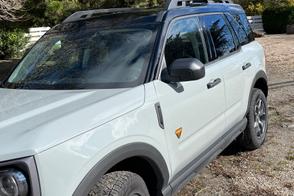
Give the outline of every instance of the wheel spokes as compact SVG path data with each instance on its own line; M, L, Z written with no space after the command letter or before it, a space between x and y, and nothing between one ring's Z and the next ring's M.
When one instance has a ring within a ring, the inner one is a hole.
M255 122L254 123L254 127L256 131L257 136L260 138L265 131L266 121L266 111L265 104L262 99L258 99L256 102L254 114L254 118Z

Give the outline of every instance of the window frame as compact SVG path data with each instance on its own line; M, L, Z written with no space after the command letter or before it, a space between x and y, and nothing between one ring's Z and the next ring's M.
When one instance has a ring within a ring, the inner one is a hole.
M225 12L213 12L215 13L210 13L198 14L198 16L204 16L217 15L221 15L228 28L232 35L234 44L235 45L235 49L234 51L220 57L218 57L215 59L211 61L207 61L209 62L205 65L209 65L215 63L217 61L223 60L223 59L233 55L241 51L241 47L239 47L239 43L238 39L234 33L234 32L232 28L227 20L226 15L225 17ZM214 47L213 50L214 52L214 56L217 56L216 51L216 49L214 45L213 40L211 35L206 33L210 40L212 40L212 43L210 47ZM201 24L204 26L201 28L205 29L204 24Z
M157 80L161 80L161 76L162 72L167 66L165 56L165 49L167 41L168 35L172 27L175 22L182 19L193 18L198 26L199 27L199 31L201 38L204 50L205 57L206 63L204 63L205 67L209 62L209 61L207 49L208 47L205 40L206 40L203 33L203 27L199 20L198 15L200 14L193 14L189 15L186 15L173 18L169 23L166 31L163 32L164 36L163 34L162 39L164 40L162 45L160 49L161 49L159 64L160 69L158 70L159 72L158 76L154 79Z
M244 30L246 34L248 39L248 43L247 44L243 44L246 45L254 41L255 41L254 33L250 23L249 22L247 18L247 15L244 13L228 13L230 14L234 17L237 22ZM245 26L243 25L247 25L245 24L243 23L241 19L241 15L245 16L246 20L246 22L248 26L250 31L250 34L248 34L248 33ZM241 22L241 24L238 22L236 18L238 17ZM253 37L250 37L251 36Z
M224 60L224 59L234 55L240 52L241 51L241 47L237 47L236 43L235 46L236 47L235 51L227 54L220 57L218 57L215 59L211 61L208 61L208 63L204 65L206 66L210 66L215 63L219 61ZM211 13L206 13L196 15L199 17L199 16L214 15L222 15L223 18L228 26L227 22L228 23L227 19L226 19L224 14L226 13L224 12L213 12ZM213 50L215 51L215 54L217 57L216 50L213 42L213 48L214 46ZM237 39L234 36L234 32L231 32L233 36L233 39ZM232 31L230 25L228 27L230 31ZM212 38L210 34L206 35L209 36L211 40ZM202 28L204 28L203 26ZM212 47L211 45L210 47ZM235 44L235 41L234 42Z
M158 76L153 80L161 80L161 75L163 70L167 67L165 58L165 54L164 52L167 40L168 33L169 33L172 26L175 21L185 18L192 18L194 17L196 21L199 26L199 30L205 51L204 51L206 58L206 63L203 65L206 67L213 66L216 62L221 61L240 52L242 47L242 46L238 47L235 42L236 41L239 43L238 39L235 33L225 15L226 12L213 12L209 13L202 13L186 15L173 18L168 24L166 31L162 31L161 39L165 40L160 48L160 53L158 74L155 74ZM216 55L216 51L211 35L207 34L203 25L200 20L199 16L204 16L207 15L222 15L222 16L226 23L233 36L234 41L236 49L235 51L217 58L211 61L209 61L209 54L208 50L212 52L212 54ZM208 37L212 42L211 43L207 43L207 42ZM207 40L205 36L205 34L207 36Z
M244 46L252 42L253 41L255 40L250 40L249 36L246 31L245 27L239 23L236 19L234 15L228 12L227 12L225 13L224 14L229 24L233 31L236 36L239 43L240 47ZM234 19L235 21L240 27L244 32L246 36L247 41L243 43L240 42L238 34L235 30L232 23L229 21L228 17L232 17L233 21Z

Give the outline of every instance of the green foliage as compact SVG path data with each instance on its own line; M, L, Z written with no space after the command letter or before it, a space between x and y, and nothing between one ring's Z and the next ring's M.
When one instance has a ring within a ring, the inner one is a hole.
M66 1L56 0L28 0L26 5L27 11L28 9L27 15L26 13L29 23L28 21L28 26L49 26L51 27L59 23L69 15L75 11L80 10L82 6L79 2L67 0Z
M243 7L247 14L248 15L261 15L265 9L266 8L272 8L289 7L294 6L294 0L234 0L235 3L239 4Z
M26 35L25 34L22 30L18 29L9 30L1 28L0 31L0 59L7 59L20 57L22 54L21 50L25 48L25 46L28 42L28 38L24 36Z
M265 1L265 6L268 8L274 8L287 7L294 6L294 0L265 0L264 3Z
M290 25L294 25L294 8L289 16L289 19L288 24Z
M125 7L154 7L163 4L163 0L28 0L25 6L28 11L26 16L30 19L27 26L49 26L51 27L59 23L67 17L76 11L81 10L93 9L102 8Z
M246 10L247 14L252 16L255 15L262 15L263 11L264 11L265 7L263 3L258 3L254 4L251 2L250 2Z
M239 4L243 7L246 12L247 15L261 15L264 10L265 6L264 5L264 0L234 0L235 3Z
M263 18L264 29L267 33L272 34L286 33L286 28L289 22L290 14L294 11L294 7L269 7L264 10L262 18Z

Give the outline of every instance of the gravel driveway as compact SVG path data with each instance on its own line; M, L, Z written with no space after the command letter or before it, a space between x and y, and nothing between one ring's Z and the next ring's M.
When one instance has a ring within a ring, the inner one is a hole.
M271 35L256 39L264 46L266 53L267 65L270 87L269 104L270 122L268 138L264 146L260 149L250 152L241 152L233 145L225 152L221 155L192 180L178 194L178 196L207 195L294 195L294 35Z

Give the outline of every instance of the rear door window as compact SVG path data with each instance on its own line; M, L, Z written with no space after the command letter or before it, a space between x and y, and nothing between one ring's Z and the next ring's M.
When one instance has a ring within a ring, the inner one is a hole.
M206 31L212 39L214 46L216 54L216 56L212 59L210 59L211 61L215 59L229 54L237 50L236 44L235 44L233 35L225 20L223 15L221 14L214 14L212 15L208 15L200 16L199 18L203 25Z

